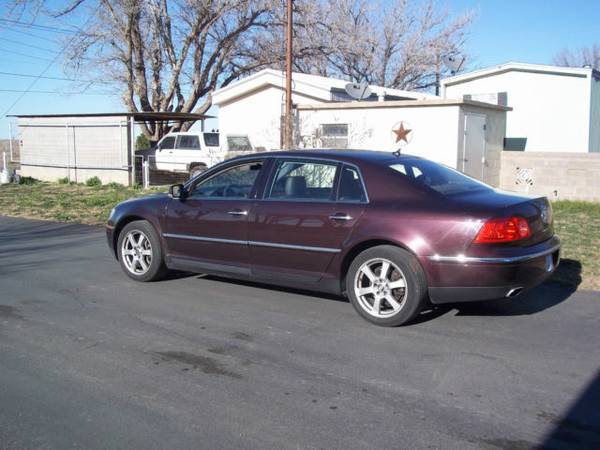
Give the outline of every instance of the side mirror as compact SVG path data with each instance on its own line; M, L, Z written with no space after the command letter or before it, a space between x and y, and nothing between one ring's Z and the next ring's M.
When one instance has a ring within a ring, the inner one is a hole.
M186 193L185 188L183 184L174 184L176 185L171 185L169 188L169 193L170 197L177 199L180 199L185 198Z

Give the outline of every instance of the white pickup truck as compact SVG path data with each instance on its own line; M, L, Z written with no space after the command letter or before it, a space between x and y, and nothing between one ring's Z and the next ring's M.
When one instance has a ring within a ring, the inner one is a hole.
M253 151L253 149L247 136L227 136L226 143L220 143L220 134L215 132L173 132L164 136L158 143L155 149L155 168L158 170L174 172L189 172L191 178L197 175L208 168L228 158L235 156L241 152Z

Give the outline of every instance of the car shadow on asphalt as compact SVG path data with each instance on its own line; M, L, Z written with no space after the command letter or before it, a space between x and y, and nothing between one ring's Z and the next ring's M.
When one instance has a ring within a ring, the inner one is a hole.
M439 305L428 304L416 319L410 322L409 326L431 321L455 310L455 316L515 316L535 314L564 302L577 290L577 286L581 281L581 262L574 260L564 259L557 270L558 276L554 276L541 285L518 296L511 299L502 299L479 302L462 303L458 301L454 303ZM349 303L347 297L306 290L286 287L244 280L231 279L213 275L195 274L184 272L171 272L166 279L176 279L196 276L200 280L209 280L273 291L295 294L339 302ZM570 280L567 285L563 280Z
M553 428L547 435L543 443L539 448L546 449L600 449L600 369L564 415L560 416L542 411L538 413L539 417L553 424Z
M231 279L212 275L205 275L203 274L198 276L198 279L224 282L231 284L253 287L261 289L267 289L271 291L283 292L288 293L319 298L334 301L348 303L348 299L342 296L301 289L287 287L256 282L244 280Z
M577 290L577 286L581 283L581 262L574 260L567 259L562 261L554 276L540 286L524 292L519 296L509 299L501 299L478 302L461 303L457 298L457 302L441 305L430 305L411 323L414 324L426 322L456 310L455 316L509 316L532 315L553 307L565 301Z

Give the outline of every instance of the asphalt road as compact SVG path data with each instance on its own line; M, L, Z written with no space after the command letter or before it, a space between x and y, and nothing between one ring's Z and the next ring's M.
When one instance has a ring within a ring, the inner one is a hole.
M392 329L375 327L360 319L349 304L341 299L193 275L181 276L157 283L139 284L126 277L108 251L101 228L0 218L0 448L121 448L125 449L184 448L412 448L600 448L600 293L546 285L512 301L444 308L425 313L416 325Z

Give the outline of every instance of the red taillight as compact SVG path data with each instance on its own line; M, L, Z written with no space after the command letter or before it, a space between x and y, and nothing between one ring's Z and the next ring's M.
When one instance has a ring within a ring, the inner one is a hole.
M496 218L488 220L482 227L476 237L473 243L493 243L510 242L525 239L531 236L531 232L527 220L521 217L511 217L509 218Z

